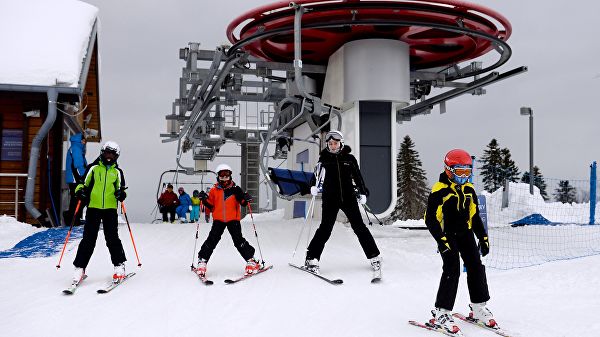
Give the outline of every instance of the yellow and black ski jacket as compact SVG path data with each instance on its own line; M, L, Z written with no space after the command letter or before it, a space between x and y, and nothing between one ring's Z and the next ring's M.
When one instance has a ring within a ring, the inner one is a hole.
M479 240L487 236L484 226L479 213L477 196L473 185L468 182L462 185L459 185L451 181L443 171L440 176L439 181L435 183L428 198L427 208L425 214L425 222L427 227L434 238L439 242L447 234L451 234L462 233L468 231L473 231Z

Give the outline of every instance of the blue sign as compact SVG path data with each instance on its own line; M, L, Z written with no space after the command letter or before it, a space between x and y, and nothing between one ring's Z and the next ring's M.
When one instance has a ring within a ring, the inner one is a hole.
M2 132L1 157L0 158L1 161L22 161L23 134L23 130L17 129L3 129Z
M486 199L484 195L478 195L479 213L484 226L484 227L487 233L488 230L487 217L487 210Z

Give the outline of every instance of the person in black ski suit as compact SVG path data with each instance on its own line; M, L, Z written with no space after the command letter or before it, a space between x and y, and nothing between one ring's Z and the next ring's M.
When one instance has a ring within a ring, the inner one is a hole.
M327 144L326 148L320 152L319 160L315 169L315 185L311 187L311 194L315 196L322 191L322 220L311 241L307 248L305 264L304 268L312 272L319 273L318 263L325 245L331 234L339 210L343 211L347 217L353 229L366 256L370 261L374 271L379 273L381 265L380 253L373 237L362 220L358 203L364 204L369 193L364 182L356 159L351 153L351 148L343 143L343 134L339 131L329 131L325 137Z
M429 196L425 217L425 223L431 234L436 241L443 262L442 273L432 318L430 323L444 329L452 334L457 334L460 330L454 322L451 312L455 302L460 274L460 266L459 255L463 259L467 274L467 283L471 300L469 316L493 328L498 327L491 313L486 307L486 302L490 299L485 270L480 258L480 251L483 256L487 255L489 251L488 235L479 214L477 195L473 185L469 182L472 172L472 158L465 150L455 149L447 153L444 160L445 171L440 174L439 181L435 183ZM475 242L474 234L478 238L479 244Z

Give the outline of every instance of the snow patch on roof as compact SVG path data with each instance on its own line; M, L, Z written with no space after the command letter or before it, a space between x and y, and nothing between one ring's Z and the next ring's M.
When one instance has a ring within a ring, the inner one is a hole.
M86 56L89 39L98 11L97 7L75 0L22 0L18 1L0 1L0 45L3 49L0 53L0 84L7 84L53 86L58 84L64 87L77 87L84 60Z

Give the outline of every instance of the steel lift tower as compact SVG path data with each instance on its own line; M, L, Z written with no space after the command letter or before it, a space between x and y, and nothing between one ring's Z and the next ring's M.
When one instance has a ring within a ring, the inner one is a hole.
M242 143L242 187L258 197L259 166L267 182L282 199L290 200L300 195L285 195L269 178L268 160L287 158L287 169L311 171L324 144L321 135L329 129L341 130L358 160L367 185L371 191L367 206L380 218L392 213L396 202L396 123L408 122L413 116L430 113L437 104L442 112L446 112L446 101L465 94L480 95L485 93L484 87L527 70L524 65L502 73L494 71L509 60L512 51L506 42L511 34L511 25L504 16L486 7L462 1L444 0L413 1L302 0L294 2L279 2L257 8L238 17L229 24L226 33L232 45L218 47L214 50L200 50L198 42L180 50L180 59L187 61L180 82L180 95L174 102L171 114L167 115L168 129L162 142L178 141L177 164L188 172L206 167L206 161L214 160L225 141ZM181 155L188 152L196 159L196 168L184 167L180 162ZM496 56L486 66L477 59L490 52ZM243 109L243 101L257 104L251 109ZM286 214L290 216L293 202L286 204Z

